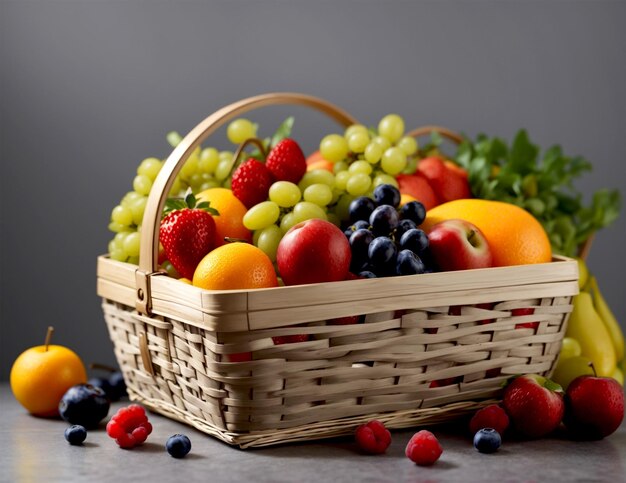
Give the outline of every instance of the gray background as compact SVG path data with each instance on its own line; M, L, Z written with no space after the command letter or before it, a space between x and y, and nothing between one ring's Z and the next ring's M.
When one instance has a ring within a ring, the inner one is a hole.
M74 348L85 362L115 363L95 288L97 255L106 252L110 211L129 188L137 165L146 156L165 157L169 152L164 136L172 128L184 133L217 108L240 98L269 91L290 90L314 94L334 101L370 125L388 112L403 114L408 127L437 122L473 136L481 131L510 139L518 128L525 127L540 145L563 144L566 153L586 156L595 166L578 185L588 195L600 187L625 187L624 144L626 125L626 2L585 2L371 2L233 1L229 2L61 1L0 1L1 229L0 379L7 379L12 360L24 349L42 342L47 324L56 326L55 342ZM626 323L624 288L626 215L596 238L589 263L618 319ZM335 126L319 115L298 109L268 109L253 117L269 132L289 111L296 113L295 135L309 151ZM219 134L211 144L222 146Z

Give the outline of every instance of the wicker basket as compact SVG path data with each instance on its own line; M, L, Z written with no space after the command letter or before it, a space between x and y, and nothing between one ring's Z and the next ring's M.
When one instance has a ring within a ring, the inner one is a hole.
M174 177L193 150L223 123L253 108L278 104L306 105L324 112L344 126L356 122L347 113L320 99L298 94L278 93L248 98L215 112L193 129L170 155L155 182L144 215L139 266L117 262L105 256L98 257L98 293L103 299L103 310L115 353L124 375L130 397L156 412L191 425L228 443L245 448L350 434L357 425L376 417L392 429L445 421L482 407L500 396L502 381L513 374L526 373L550 374L555 364L571 307L572 296L578 292L577 262L556 256L552 263L252 290L208 291L190 286L156 272L159 217ZM272 336L310 334L310 341L274 346ZM331 325L329 319L363 314L363 324ZM252 353L249 361L227 362L226 354ZM519 308L534 308L533 315L516 315ZM526 322L539 322L535 328L516 328Z

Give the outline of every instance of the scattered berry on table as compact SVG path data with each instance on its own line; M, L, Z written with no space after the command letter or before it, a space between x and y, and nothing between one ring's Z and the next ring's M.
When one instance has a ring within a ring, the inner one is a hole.
M72 445L80 445L85 441L87 434L85 427L78 425L73 425L65 429L64 435L65 439Z
M413 436L408 443L405 450L406 456L412 461L418 465L423 466L428 466L433 464L438 460L442 453L443 449L434 434L427 430L422 430L413 435Z
M86 384L78 384L67 390L59 403L59 414L63 419L71 424L81 425L87 428L92 428L97 426L99 422L107 416L110 406L110 402L102 388Z
M505 432L509 425L509 418L503 408L496 404L492 404L477 411L470 421L469 426L470 432L475 435L480 429L487 428L494 428L501 436Z
M186 435L180 434L176 434L168 438L165 446L167 451L172 457L177 458L182 458L190 452L191 448L191 444L190 440Z
M479 452L484 453L492 453L498 450L501 445L501 437L498 431L492 428L484 428L475 433L473 442L474 446Z
M380 454L384 453L391 443L391 435L382 422L377 420L373 420L358 427L355 432L355 439L359 448L365 452L372 454Z
M127 407L122 408L111 418L106 427L107 433L121 448L130 449L143 443L152 431L152 426L148 419L143 407L137 404L132 404Z
M276 180L293 182L297 184L302 178L306 172L307 166L305 156L297 142L289 138L285 138L277 143L267 156L265 165Z

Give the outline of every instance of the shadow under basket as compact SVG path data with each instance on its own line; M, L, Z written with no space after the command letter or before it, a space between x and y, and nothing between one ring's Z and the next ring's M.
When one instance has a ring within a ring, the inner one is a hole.
M556 257L552 263L242 291L206 291L165 276L152 277L152 317L141 315L135 310L135 266L101 256L98 261L98 288L109 333L132 400L138 401L154 411L186 423L225 442L245 448L351 434L358 425L376 417L392 429L448 421L480 408L501 396L501 383L511 375L527 373L550 374L556 363L574 293L578 293L576 261ZM349 316L358 323L341 325Z

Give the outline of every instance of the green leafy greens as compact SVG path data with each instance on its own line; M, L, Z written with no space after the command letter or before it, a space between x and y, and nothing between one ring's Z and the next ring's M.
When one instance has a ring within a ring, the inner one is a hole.
M510 147L500 138L490 138L482 134L473 142L467 138L458 148L455 159L458 164L467 170L473 195L478 198L508 202L524 208L535 216L547 230L554 252L569 256L575 256L580 245L596 231L609 225L618 217L621 205L621 197L618 190L601 189L595 193L589 206L584 204L582 195L573 185L573 181L592 168L591 163L579 156L572 157L564 155L560 146L549 147L540 157L540 148L531 142L525 130L519 130Z

